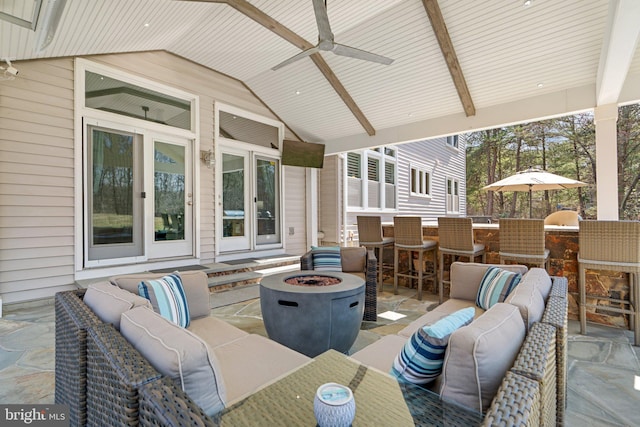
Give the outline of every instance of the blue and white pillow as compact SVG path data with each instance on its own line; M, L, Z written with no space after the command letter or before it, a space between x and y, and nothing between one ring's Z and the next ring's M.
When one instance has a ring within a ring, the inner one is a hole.
M418 384L427 384L439 376L442 371L445 353L451 333L463 326L468 325L474 318L475 310L472 306L457 311L439 320L434 324L425 326L417 330L407 342L394 361L390 373L400 381Z
M518 284L522 278L521 274L502 269L494 266L490 266L485 273L480 283L476 299L476 305L481 308L487 310L492 306L499 302L503 302L509 294Z
M312 246L313 269L320 271L342 271L340 247L339 246L333 247L320 247Z
M154 310L163 317L184 328L188 327L190 323L190 317L187 300L181 278L178 274L170 274L159 279L143 281L139 283L138 288L139 295L151 301Z

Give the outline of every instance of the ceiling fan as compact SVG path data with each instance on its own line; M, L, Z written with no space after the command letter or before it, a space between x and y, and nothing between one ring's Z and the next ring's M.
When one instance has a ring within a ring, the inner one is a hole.
M328 18L326 6L326 0L313 0L313 6L319 33L318 41L317 45L301 52L273 67L272 70L277 70L296 61L321 51L330 51L338 55L364 60L370 61L386 65L392 64L393 59L366 51L334 42L334 36L331 30Z

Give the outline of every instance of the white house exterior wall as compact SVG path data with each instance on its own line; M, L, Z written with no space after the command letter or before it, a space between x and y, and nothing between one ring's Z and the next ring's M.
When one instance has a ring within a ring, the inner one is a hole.
M74 206L83 200L75 200L74 165L80 153L74 153L74 58L19 61L20 76L13 81L0 81L0 293L5 303L48 297L58 291L74 287L76 275L74 259L76 248L75 223L83 219L74 217ZM200 150L207 150L214 147L213 103L220 101L269 118L278 119L242 83L189 61L163 51L93 56L88 59L197 95L200 101ZM208 168L198 161L195 166L199 181L199 244L201 264L214 262L214 168ZM284 184L285 211L291 198L291 213L285 214L285 220L295 228L291 236L285 228L285 244L295 253L302 253L306 246L304 214L305 177L303 168L288 168L286 175L295 184ZM285 139L296 139L287 129ZM145 266L130 266L139 270Z

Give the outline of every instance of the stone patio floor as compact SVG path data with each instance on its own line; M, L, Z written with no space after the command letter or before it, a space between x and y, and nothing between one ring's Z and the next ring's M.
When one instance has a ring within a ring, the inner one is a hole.
M631 346L632 336L630 331L590 324L588 328L588 335L580 335L578 321L569 321L568 366L568 401L566 426L640 426L640 376L639 347ZM55 324L53 299L35 302L4 306L3 316L0 320L0 403L54 403L54 342ZM378 299L378 313L393 311L407 316L396 321L378 318L378 322L363 322L361 331L351 351L356 351L384 335L396 332L437 304L437 297L427 294L423 301L415 300L415 290L401 289L399 296L389 292L382 292ZM267 336L262 322L259 298L214 308L211 313L248 332Z

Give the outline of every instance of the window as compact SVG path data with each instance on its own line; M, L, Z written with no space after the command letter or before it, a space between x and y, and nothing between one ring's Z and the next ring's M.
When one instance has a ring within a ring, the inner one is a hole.
M430 172L423 168L412 166L410 176L410 191L412 195L423 196L431 196L431 176Z
M446 178L446 191L447 195L446 202L446 207L447 213L455 213L459 212L459 181L455 179L451 178Z
M347 153L347 176L353 178L361 178L361 154L355 153Z
M346 153L347 203L348 207L358 209L396 209L396 182L397 178L396 161L396 148L382 147L373 149Z
M451 136L447 136L446 143L449 146L453 148L458 149L459 145L458 144L458 135L453 135Z

